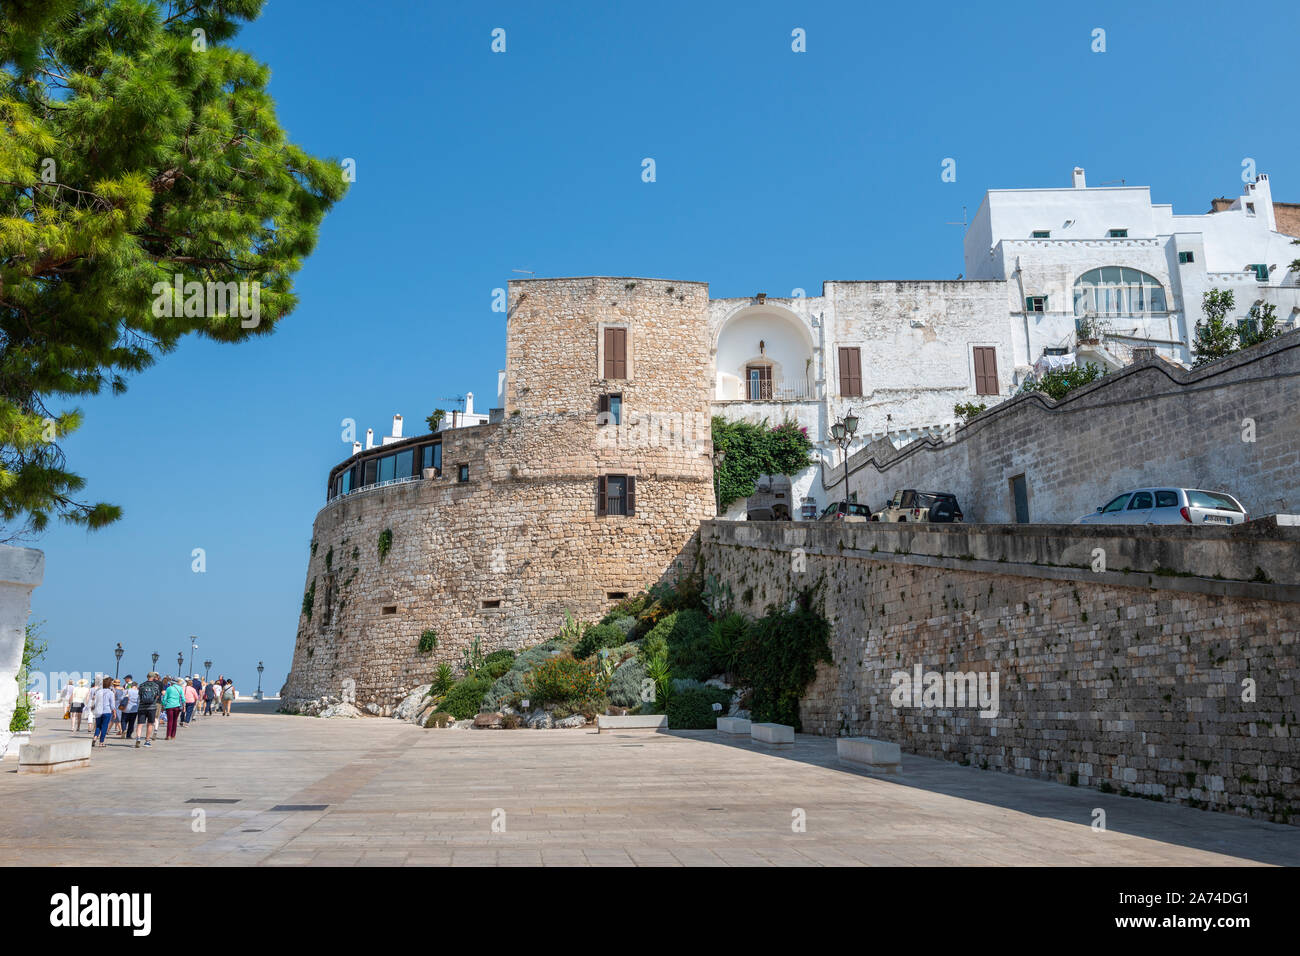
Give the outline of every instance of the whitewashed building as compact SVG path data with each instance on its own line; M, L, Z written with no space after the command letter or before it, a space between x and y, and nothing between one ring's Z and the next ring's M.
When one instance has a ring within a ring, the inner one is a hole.
M1233 291L1237 303L1232 319L1244 320L1255 303L1273 303L1283 324L1292 327L1300 318L1300 284L1288 265L1300 256L1300 249L1279 226L1268 177L1261 173L1234 202L1216 201L1209 213L1177 216L1169 204L1154 204L1147 186L1087 186L1084 169L1075 168L1070 188L989 190L964 236L966 278L1005 280L1016 366L1031 367L1047 349L1074 351L1077 339L1099 340L1088 356L1112 367L1128 363L1131 348L1143 345L1179 362L1191 363L1191 348L1203 293L1213 288Z
M1070 188L989 190L964 237L965 278L933 281L827 281L817 296L729 298L709 300L715 382L714 413L731 419L797 421L818 447L821 463L792 479L790 510L797 517L803 504L818 510L842 496L842 452L831 440L831 426L851 411L861 422L849 453L883 437L897 445L955 428L953 406L959 403L994 404L1014 393L1046 351L1116 369L1131 362L1133 347L1149 348L1187 365L1203 292L1215 287L1235 292L1237 321L1256 303L1273 303L1283 324L1294 326L1300 318L1300 277L1288 270L1300 250L1278 224L1267 175L1260 175L1235 201L1215 200L1210 213L1176 216L1169 205L1152 204L1149 187L1086 186L1084 170L1075 168ZM1291 233L1300 232L1300 208L1281 203ZM728 517L744 517L745 501L730 507Z

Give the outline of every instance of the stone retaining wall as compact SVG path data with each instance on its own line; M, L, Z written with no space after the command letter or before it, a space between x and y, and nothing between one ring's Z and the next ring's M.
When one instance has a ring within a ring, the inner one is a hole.
M1202 560L1196 541L1161 529L1106 530L1107 546L1134 555L1159 547L1174 574L1105 571L1025 561L1034 549L1034 529L968 527L950 535L872 526L709 522L701 530L705 567L731 586L740 611L755 617L771 606L784 606L799 590L815 586L833 631L833 665L824 665L800 704L803 730L833 736L866 736L898 742L905 751L982 767L1287 822L1300 817L1300 748L1294 735L1300 716L1297 655L1300 609L1296 593L1294 529L1261 527L1216 544L1239 566L1275 549L1278 583L1217 580L1180 571ZM998 677L997 715L984 716L971 706L894 706L895 674L913 674L917 665L925 672L983 674L987 686ZM1056 554L1092 549L1099 529L1056 527Z

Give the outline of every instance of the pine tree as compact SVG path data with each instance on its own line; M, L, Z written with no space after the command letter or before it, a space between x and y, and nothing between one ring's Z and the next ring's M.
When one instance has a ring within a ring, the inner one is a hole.
M1233 309L1235 302L1234 293L1230 290L1210 289L1203 294L1202 309L1206 318L1196 324L1192 350L1195 356L1194 368L1227 356L1237 349L1237 330L1225 320L1226 315Z
M315 245L319 223L347 188L340 168L287 142L267 91L269 69L227 43L260 12L264 0L0 0L0 522L40 532L53 516L94 529L118 519L119 507L75 500L85 480L68 470L58 442L81 425L81 413L63 403L78 396L125 391L127 375L144 370L188 333L227 343L269 333L293 308L292 276Z

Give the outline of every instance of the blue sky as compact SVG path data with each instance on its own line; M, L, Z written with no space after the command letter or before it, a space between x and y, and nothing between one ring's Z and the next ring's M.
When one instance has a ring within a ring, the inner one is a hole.
M901 5L746 2L515 4L274 0L235 42L271 66L281 121L292 139L318 155L356 159L358 181L322 227L319 246L296 279L300 305L272 336L234 347L189 341L132 382L126 395L85 401L86 425L65 447L91 498L123 505L123 520L96 534L60 527L32 543L46 552L46 576L32 603L51 645L45 669L113 669L112 647L124 644L123 671L142 672L155 649L169 662L198 635L199 652L251 693L264 659L264 690L276 693L290 666L311 534L329 467L351 451L339 438L344 417L386 435L394 411L404 414L409 435L444 398L473 390L480 411L495 403L496 372L504 363L504 316L491 311L491 293L523 269L542 275L629 275L708 281L714 296L816 292L824 279L954 278L961 271L962 207L973 215L986 188L1068 186L1071 167L1085 166L1090 184L1123 179L1184 213L1207 211L1211 197L1240 193L1243 157L1270 174L1276 199L1300 201L1300 123L1296 122L1295 40L1300 15L1294 3L1150 3ZM506 29L506 53L491 53L491 30ZM941 162L957 159L957 182L940 181ZM206 549L206 573L191 572L192 549ZM791 52L793 29L806 30L807 53ZM641 182L644 157L656 160L657 182ZM1106 53L1092 53L1092 30L1106 30Z

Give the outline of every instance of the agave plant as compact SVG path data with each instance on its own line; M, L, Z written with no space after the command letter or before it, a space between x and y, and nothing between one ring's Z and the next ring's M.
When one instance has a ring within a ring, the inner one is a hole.
M668 665L667 651L665 649L651 657L646 663L646 674L654 685L655 701L660 710L666 710L673 693L672 682L672 675Z
M722 582L717 576L710 574L707 578L702 597L705 606L712 617L717 618L722 616L730 610L733 603L733 595L730 585Z
M455 682L454 674L450 665L444 662L439 664L431 685L431 696L444 696Z
M568 644L575 644L581 639L582 635L586 628L582 623L575 619L570 611L566 609L565 614L566 619L561 628L559 636L560 640Z
M463 676L469 676L478 672L484 665L484 656L481 649L481 641L479 637L475 637L470 648L462 649L462 660Z

